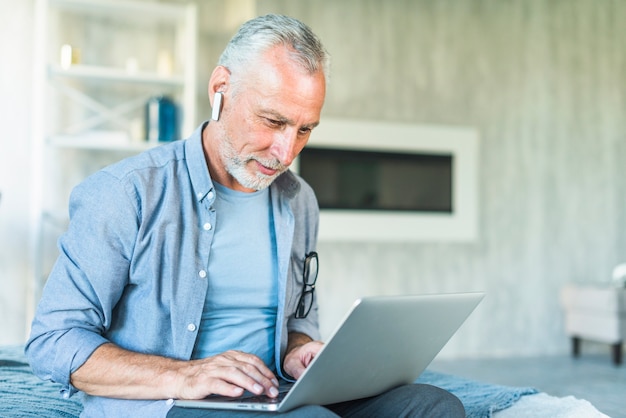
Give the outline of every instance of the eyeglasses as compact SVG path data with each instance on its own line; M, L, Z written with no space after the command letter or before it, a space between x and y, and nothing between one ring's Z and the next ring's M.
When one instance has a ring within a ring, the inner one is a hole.
M318 255L316 252L312 252L305 256L303 276L303 289L298 302L295 318L301 319L307 317L313 305L313 299L318 272Z

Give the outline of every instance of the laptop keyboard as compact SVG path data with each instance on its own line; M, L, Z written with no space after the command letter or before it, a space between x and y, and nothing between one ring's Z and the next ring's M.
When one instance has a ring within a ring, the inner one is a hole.
M278 404L283 400L293 385L292 383L285 383L280 385L279 389L279 393L276 398L272 398L266 395L255 395L248 392L247 391L247 395L229 400L229 402L246 403Z
M258 395L234 399L230 402L247 403L254 403L275 404L280 403L284 398L288 392L281 392L276 398L272 398L266 395Z

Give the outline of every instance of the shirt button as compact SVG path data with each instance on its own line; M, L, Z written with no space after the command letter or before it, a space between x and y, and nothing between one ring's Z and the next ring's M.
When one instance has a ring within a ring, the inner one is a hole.
M214 192L209 192L207 196L207 198L210 199L208 200L213 199L214 194L212 193Z
M196 328L195 324L191 323L187 326L188 331L192 332L196 330Z
M196 196L197 196L197 199L201 199L203 197L203 193L199 192L198 192Z
M207 274L205 270L200 270L198 274L200 278L206 278Z
M207 231L211 229L212 227L212 225L208 222L203 225L203 229Z

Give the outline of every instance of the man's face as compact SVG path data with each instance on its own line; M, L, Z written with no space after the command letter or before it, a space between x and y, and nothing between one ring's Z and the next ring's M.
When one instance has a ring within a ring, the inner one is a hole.
M318 124L325 94L325 80L322 71L311 76L287 58L287 51L282 47L277 47L262 55L258 63L244 75L238 75L240 82L236 91L226 92L222 114L219 122L220 126L217 153L223 166L225 178L217 178L218 183L226 182L225 186L242 191L260 190L269 186L279 175L285 171L307 143L312 129Z

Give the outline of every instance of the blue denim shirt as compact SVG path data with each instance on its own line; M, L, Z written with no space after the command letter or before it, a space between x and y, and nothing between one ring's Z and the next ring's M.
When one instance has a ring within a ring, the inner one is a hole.
M202 147L202 124L189 139L158 147L110 166L91 176L73 190L70 200L70 224L68 230L59 240L60 255L48 279L34 319L26 353L34 372L43 379L61 383L63 396L68 397L76 392L70 382L70 375L84 363L98 346L109 341L129 350L187 360L191 357L208 288L206 275L213 237L213 226L223 213L217 213L212 206L215 194ZM305 255L316 248L319 212L313 191L303 180L287 171L270 186L278 255L279 293L275 346L276 368L283 379L281 364L290 331L301 332L319 340L317 304L306 319L295 319L294 314L302 286L302 273ZM147 401L119 400L83 395L84 416L147 417L166 416L172 401Z

